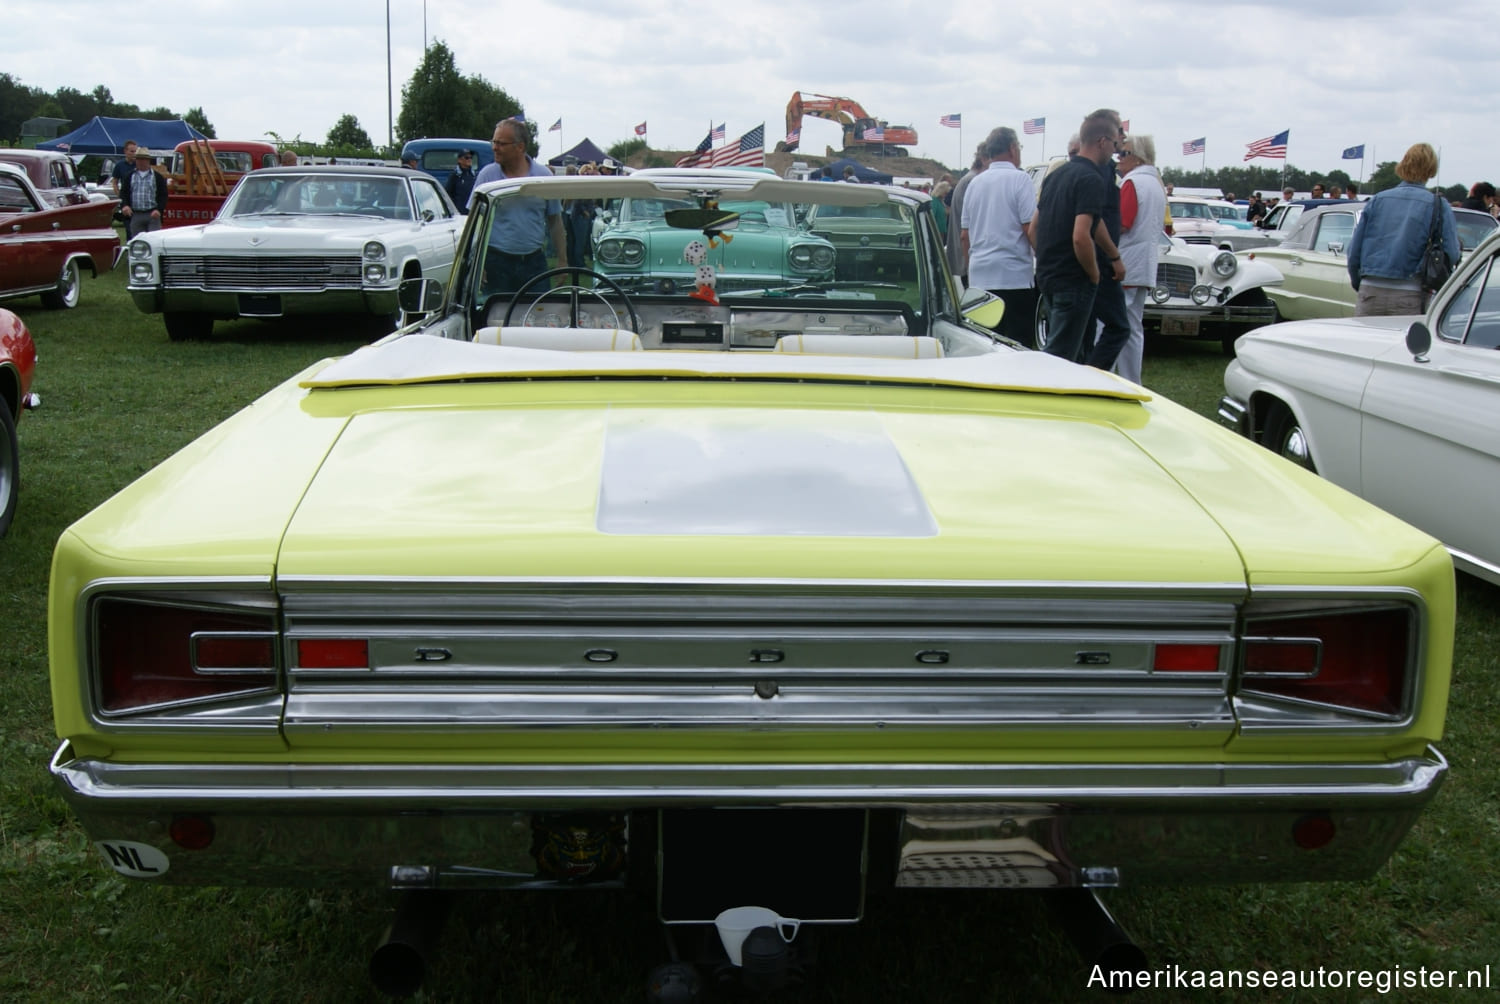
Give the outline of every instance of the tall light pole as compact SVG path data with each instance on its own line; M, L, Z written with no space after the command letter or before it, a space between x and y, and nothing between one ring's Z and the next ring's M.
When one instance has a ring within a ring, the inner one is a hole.
M386 146L396 146L396 106L393 102L392 95L392 90L395 85L390 74L390 0L386 0L386 127L387 135ZM422 16L423 32L426 32L426 24L428 24L428 8L426 8L426 0L423 0Z

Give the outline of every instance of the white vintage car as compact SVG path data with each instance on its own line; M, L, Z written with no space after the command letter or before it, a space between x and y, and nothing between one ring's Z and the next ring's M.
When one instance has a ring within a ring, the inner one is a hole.
M1146 333L1168 336L1206 337L1220 340L1226 354L1233 354L1235 339L1250 329L1274 322L1275 309L1265 287L1278 285L1283 277L1274 267L1210 246L1190 243L1161 234L1157 282L1144 309Z
M1425 316L1318 319L1268 326L1239 339L1238 358L1227 367L1220 419L1256 441L1438 537L1446 544L1459 568L1500 584L1500 526L1495 510L1500 491L1500 353L1500 234L1492 234L1473 252L1434 299Z
M214 320L243 317L276 318L299 314L368 314L393 324L401 318L397 292L402 280L420 278L448 280L464 218L429 174L402 169L322 165L259 170L242 178L213 222L140 234L129 243L126 256L129 264L128 289L137 307L145 313L162 313L171 340L208 337Z

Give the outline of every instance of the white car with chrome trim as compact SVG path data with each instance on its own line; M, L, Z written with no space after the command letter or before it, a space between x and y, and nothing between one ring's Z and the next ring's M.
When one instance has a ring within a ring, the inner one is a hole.
M401 317L397 292L402 280L428 278L447 282L464 218L429 174L402 169L319 165L267 169L244 175L213 222L197 226L170 228L138 235L127 245L128 289L137 307L145 313L163 313L169 338L177 340L207 337L215 320L248 317L270 319L299 314L367 314L393 322Z
M1432 302L1425 316L1327 318L1277 324L1252 333L1238 342L1238 357L1226 370L1220 419L1261 444L1438 537L1446 544L1459 568L1500 584L1500 524L1494 512L1500 489L1500 355L1500 234L1492 234L1474 250Z
M1168 336L1206 337L1220 340L1225 352L1232 355L1235 340L1246 331L1275 321L1275 309L1265 289L1282 281L1281 273L1270 265L1237 257L1234 253L1209 246L1192 244L1161 234L1157 286L1152 290L1143 314L1147 333Z

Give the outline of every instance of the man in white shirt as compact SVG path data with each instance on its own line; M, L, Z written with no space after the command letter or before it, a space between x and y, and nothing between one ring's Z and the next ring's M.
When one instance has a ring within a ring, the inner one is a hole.
M1032 348L1036 346L1034 324L1037 296L1034 281L1034 234L1031 226L1038 200L1030 177L1019 169L1021 149L1015 130L1001 126L991 131L982 147L989 167L970 182L962 206L961 241L968 263L968 285L993 292L1005 302L1005 311L997 332Z

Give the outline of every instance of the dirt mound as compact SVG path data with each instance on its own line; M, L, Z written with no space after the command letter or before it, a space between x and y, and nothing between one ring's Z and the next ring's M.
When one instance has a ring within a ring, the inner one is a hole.
M947 173L958 174L955 170L935 160L905 156L880 157L863 152L847 155L858 162L874 170L890 174L897 178L922 178L932 183ZM791 153L767 152L765 166L784 177L794 162L800 162L812 167L821 167L845 155L830 150L823 156L812 155L802 151ZM691 151L648 150L639 151L628 159L627 164L633 168L670 166Z

